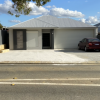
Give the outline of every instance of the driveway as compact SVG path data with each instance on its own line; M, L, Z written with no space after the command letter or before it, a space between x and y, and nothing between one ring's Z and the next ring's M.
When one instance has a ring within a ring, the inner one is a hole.
M85 52L84 50L72 49L68 49L64 50L56 50L56 52L62 52L66 53L71 54L84 59L88 59L88 61L98 61L96 62L100 61L100 52L98 51L93 51Z
M0 56L0 63L84 63L93 62L97 63L95 62L100 62L100 52L85 52L81 50L73 49L67 49L65 50L12 50L7 53L1 53Z

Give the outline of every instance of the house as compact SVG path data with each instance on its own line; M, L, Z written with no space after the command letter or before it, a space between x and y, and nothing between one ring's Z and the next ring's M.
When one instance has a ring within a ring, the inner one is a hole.
M97 32L97 28L94 26L87 24L68 18L58 18L53 16L47 15L31 19L27 21L19 23L19 24L9 27L9 38L10 50L25 50L42 49L62 49L73 48L77 48L78 42L82 39L86 37L96 37Z

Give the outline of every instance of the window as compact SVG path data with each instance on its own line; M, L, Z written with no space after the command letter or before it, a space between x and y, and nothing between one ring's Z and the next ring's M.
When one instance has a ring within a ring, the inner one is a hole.
M100 40L98 39L89 39L89 42L100 42Z

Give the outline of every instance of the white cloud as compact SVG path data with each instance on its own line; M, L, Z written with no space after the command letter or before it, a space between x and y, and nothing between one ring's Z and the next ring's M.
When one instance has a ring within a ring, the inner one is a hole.
M69 10L69 9L66 10L62 8L54 8L52 9L51 9L49 14L54 16L61 17L73 17L80 18L84 17L84 13L83 15L81 12Z
M9 9L12 13L16 14L17 13L13 10L15 9L12 9L12 5L13 3L9 0L7 0L3 3L5 4L0 4L0 14L5 14L3 13L8 14ZM42 7L38 7L35 5L36 4L31 2L29 5L29 7L33 8L32 9L32 13L31 11L30 15L41 15L49 12L48 11L46 8Z
M77 11L73 11L68 9L67 10L63 8L57 8L54 4L53 6L49 6L47 7L51 9L45 9L47 8L40 6L42 7L38 7L34 4L36 3L30 2L29 5L30 8L31 6L32 10L30 14L31 15L50 15L60 17L71 17L80 18L84 17L84 13L83 15L82 13ZM7 13L8 11L9 9L12 13L16 14L16 12L12 9L11 5L12 7L12 2L10 0L6 0L4 4L0 4L0 14L5 14L3 13L9 14Z
M54 6L53 4L52 8L56 8L55 4Z
M87 0L84 2L89 2Z
M39 7L38 7L34 4L36 3L30 2L29 7L33 8L32 9L31 13L29 14L32 15L43 15L48 13L49 11L49 10L41 6Z
M80 19L81 22L85 23L86 19L84 18Z
M9 9L10 10L13 11L12 7L10 6L12 6L12 2L9 0L7 0L3 3L5 4L0 4L0 14L7 13Z
M54 5L52 6L46 6L46 8L56 8L56 6Z
M100 22L100 20L95 16L90 16L90 17L86 19L82 18L84 19L81 19L79 20L85 23L92 24L96 24Z
M46 8L51 8L53 6L46 6Z
M100 14L100 12L96 12L99 14Z
M22 21L18 20L9 20L9 22L16 23L20 23Z

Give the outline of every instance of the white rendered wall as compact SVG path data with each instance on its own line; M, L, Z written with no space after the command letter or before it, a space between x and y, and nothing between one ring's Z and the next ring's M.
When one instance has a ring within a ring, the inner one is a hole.
M27 44L26 42L27 48L28 50L41 49L42 49L42 29L27 29L26 34L26 38Z
M95 34L93 29L55 29L54 34L54 49L62 49L73 48L77 48L78 46L79 40L80 42L83 38L90 37L94 37L95 35L93 34Z
M27 49L31 49L36 48L39 46L39 38L38 31L26 31L27 43Z

